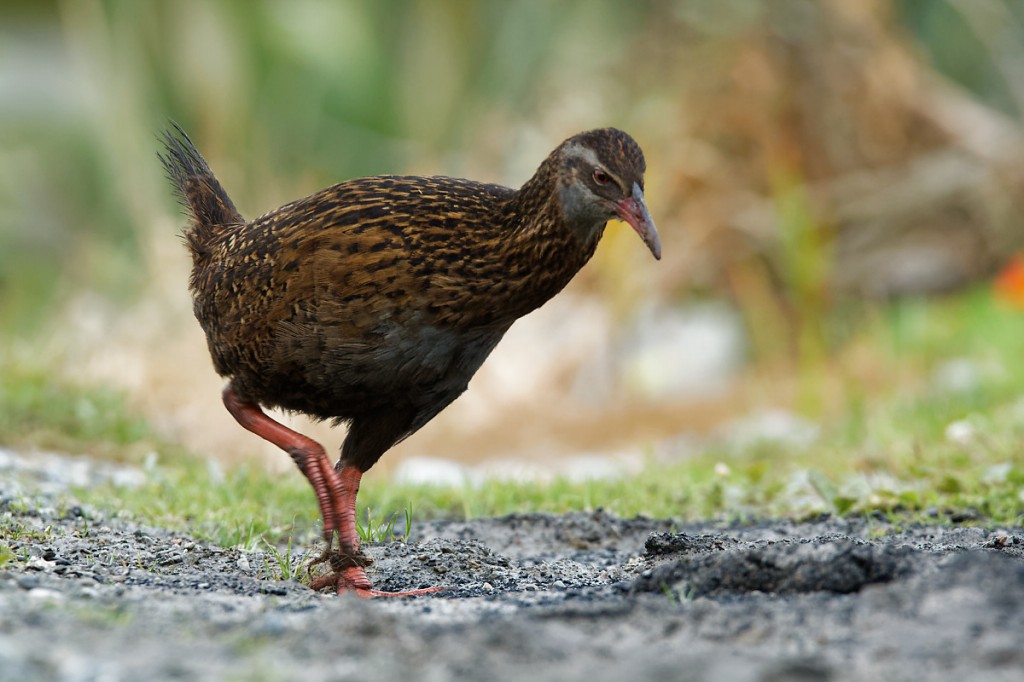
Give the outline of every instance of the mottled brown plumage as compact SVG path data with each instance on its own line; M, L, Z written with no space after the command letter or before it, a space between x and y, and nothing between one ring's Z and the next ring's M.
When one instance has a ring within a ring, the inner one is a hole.
M185 234L194 262L190 284L196 316L206 335L216 371L229 380L224 403L243 426L287 450L314 485L324 518L326 540L339 531L341 552L331 560L336 573L324 585L370 594L354 528L354 503L359 477L391 446L420 428L457 397L512 323L556 295L592 256L608 219L618 217L632 224L656 257L661 258L658 236L643 200L644 157L633 139L617 129L599 129L574 136L558 147L520 190L446 177L381 176L347 181L287 204L246 224L186 134L178 127L164 136L166 154L160 158L192 216ZM282 408L350 424L336 471L326 465L322 447L267 418L257 406Z

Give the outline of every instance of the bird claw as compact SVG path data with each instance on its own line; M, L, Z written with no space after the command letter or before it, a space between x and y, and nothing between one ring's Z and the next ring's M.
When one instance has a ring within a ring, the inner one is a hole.
M327 573L311 581L310 588L315 591L319 592L329 588L339 594L351 592L362 598L370 598L373 591L367 578L359 569L353 567L346 570Z
M335 549L329 546L324 549L320 556L310 562L310 567L324 563L328 563L334 572L340 572L349 568L364 568L372 565L373 560L361 552L348 550L343 547Z
M444 588L438 587L423 588L398 592L387 592L373 589L363 568L373 563L371 559L360 553L354 554L340 549L336 550L328 547L320 556L310 562L309 568L322 563L329 563L332 571L310 581L310 589L319 592L329 588L338 594L350 592L361 598L415 596L436 593Z
M373 589L362 568L358 567L350 567L341 571L332 572L321 576L313 580L310 584L312 590L319 592L329 588L339 595L350 592L361 598L369 599L375 597L396 597L415 596L431 594L441 591L443 587L429 587L397 592L389 592Z

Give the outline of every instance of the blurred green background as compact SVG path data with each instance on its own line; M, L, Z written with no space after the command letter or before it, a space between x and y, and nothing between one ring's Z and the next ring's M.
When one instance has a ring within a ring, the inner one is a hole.
M722 73L738 51L755 43L758 31L814 31L837 3L703 2L530 1L374 2L122 2L6 0L0 8L0 316L6 334L36 330L69 294L87 288L117 299L133 296L148 278L144 243L173 208L154 157L156 134L171 117L190 131L248 216L346 177L387 172L471 173L509 183L522 183L545 151L576 130L605 124L623 125L650 148L692 134L693 123L680 120L681 96L710 74ZM929 70L929 65L1014 121L1021 117L1022 3L987 0L977 3L905 2L869 4L885 23L883 39L901 42ZM687 173L688 157L654 153L651 175L663 179ZM875 74L899 87L902 73ZM729 89L725 78L703 87ZM661 220L668 232L686 227ZM841 88L843 83L819 83L818 88ZM517 153L527 139L529 155Z
M609 310L616 329L630 329L643 302L671 312L697 301L721 302L742 321L745 337L741 372L796 382L770 397L814 415L849 404L851 381L858 401L903 379L889 370L914 364L889 356L859 361L859 335L880 325L898 335L906 319L900 301L982 290L1024 242L1024 173L1019 165L1024 97L1024 2L998 0L817 2L799 0L555 1L197 1L4 0L0 9L0 367L8 377L31 375L36 398L8 382L4 442L20 439L37 403L53 403L52 376L124 391L161 428L180 431L184 422L160 422L166 404L187 411L190 397L205 391L188 378L209 373L185 288L188 262L176 236L183 220L155 157L158 133L171 118L188 130L245 216L251 217L344 178L377 173L439 173L519 185L563 138L584 129L612 124L630 131L647 151L649 202L662 234L666 259L655 265L628 231L613 231L572 290ZM833 363L868 368L840 374L841 398L816 377ZM676 403L661 401L652 440L674 430ZM768 402L763 387L755 398L727 394L728 412ZM76 423L109 411L102 401ZM174 376L189 388L161 393Z
M173 207L155 158L157 132L172 118L188 129L250 216L344 178L375 173L414 171L467 174L475 170L496 180L523 181L528 168L502 169L527 124L551 105L566 106L563 85L595 81L577 96L590 97L622 59L646 12L613 2L151 2L4 2L0 41L0 198L5 208L0 221L0 318L9 331L34 331L66 296L85 287L118 299L135 294L148 278L143 244ZM627 119L632 102L595 99L595 111L579 111L578 125L593 126ZM543 136L552 144L569 129L567 121Z

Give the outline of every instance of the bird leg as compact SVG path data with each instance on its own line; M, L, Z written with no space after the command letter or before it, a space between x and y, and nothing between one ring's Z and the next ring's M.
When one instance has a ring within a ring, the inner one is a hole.
M340 511L339 548L333 551L330 544L325 551L313 564L328 562L333 572L318 577L309 586L317 591L327 588L333 588L339 593L351 590L361 597L380 597L424 595L440 591L439 587L426 588L397 592L386 592L373 589L364 569L372 561L360 552L358 532L356 526L356 497L358 493L362 471L353 465L342 466L340 462L337 471L342 482L343 498L343 505Z
M258 405L241 399L230 384L222 392L223 401L227 409L241 426L277 446L289 454L313 487L324 523L323 536L327 543L324 554L312 563L329 562L333 572L314 580L310 586L317 591L329 586L339 592L352 591L361 597L384 596L408 596L436 592L439 588L431 588L394 593L374 591L364 569L372 561L360 552L356 520L356 499L362 472L352 465L336 470L320 444L279 423L264 413ZM332 550L333 538L336 531L339 537L339 550Z
M334 533L341 528L340 510L345 496L342 480L335 471L322 446L316 442L279 423L265 414L258 405L242 400L229 383L222 393L224 405L241 426L286 451L309 481L315 491L324 525L323 536L329 546L332 542Z

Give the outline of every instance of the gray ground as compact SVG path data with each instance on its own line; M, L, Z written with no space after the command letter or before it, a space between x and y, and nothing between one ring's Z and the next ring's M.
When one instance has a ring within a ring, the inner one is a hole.
M880 520L825 517L805 523L776 519L743 526L679 525L664 520L615 518L606 514L533 515L416 525L414 543L372 547L371 577L382 590L441 584L451 589L433 596L365 601L352 597L314 594L297 582L268 579L276 561L270 555L218 548L181 535L107 516L75 504L63 489L70 483L125 474L112 467L52 458L25 459L0 450L0 530L16 556L0 568L0 680L400 680L788 680L1024 680L1024 528L917 527L898 530Z

